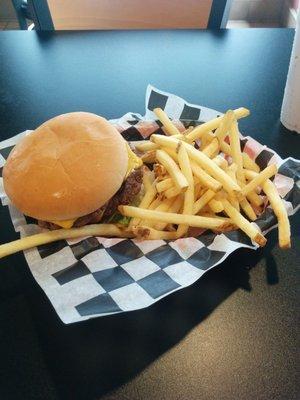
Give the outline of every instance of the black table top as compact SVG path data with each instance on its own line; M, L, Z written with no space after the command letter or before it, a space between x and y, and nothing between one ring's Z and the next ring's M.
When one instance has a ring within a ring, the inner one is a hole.
M239 250L189 288L175 293L149 308L144 310L92 320L74 325L63 325L31 275L22 255L15 255L0 261L0 398L4 400L17 399L206 399L298 399L300 395L297 385L299 378L299 330L299 258L300 254L299 215L292 217L293 249L283 252L278 249L276 231L269 233L267 246L261 251ZM52 116L69 111L84 110L104 115L108 118L117 117L128 111L144 112L144 91L148 83L177 94L192 102L220 110L242 106L250 108L253 115L241 123L242 131L268 145L284 157L290 156L299 157L300 136L289 132L280 125L279 118L294 31L283 29L268 30L127 32L64 32L50 33L20 32L0 32L0 134L2 140L26 129L31 129ZM0 216L0 242L12 240L15 236L5 209Z

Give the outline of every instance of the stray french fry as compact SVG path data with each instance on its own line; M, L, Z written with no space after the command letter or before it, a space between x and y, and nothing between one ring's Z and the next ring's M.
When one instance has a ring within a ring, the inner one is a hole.
M164 151L162 150L157 150L156 153L156 157L159 162L164 166L173 180L176 187L180 189L183 189L188 187L188 183L184 175L183 175L175 161Z
M161 212L153 210L148 210L136 207L128 206L119 206L118 209L121 214L130 217L156 221L161 222L165 222L173 224L186 224L190 226L195 227L210 229L222 230L225 225L227 225L222 219L214 218L209 218L198 216L181 214L166 212Z
M262 186L263 183L268 179L276 174L278 170L277 165L273 164L267 167L262 171L252 180L245 186L243 187L241 192L240 194L245 196L246 195L255 190L257 186Z
M290 229L290 225L286 209L282 200L278 193L278 192L273 182L268 179L264 182L262 187L264 192L265 193L278 220L278 226L279 246L285 249L291 247L291 242L290 235L291 237ZM259 175L255 172L250 170L245 170L245 174L248 179L254 179Z
M13 241L9 243L0 245L0 258L10 255L23 250L60 240L66 239L70 239L89 236L97 236L120 237L132 237L132 234L126 230L120 228L115 225L111 224L96 224L92 225L87 225L83 227L78 228L64 229L59 229L45 232L26 237Z
M222 202L226 213L230 218L234 224L235 224L243 231L248 235L250 239L257 243L259 246L263 246L266 244L266 240L264 236L259 232L257 228L253 225L245 218L225 199L223 199Z
M165 132L169 135L175 135L180 134L180 132L177 128L171 121L167 115L162 109L158 108L157 108L153 110L153 111L158 118L162 123L165 129Z
M221 122L222 122L223 116L219 117L211 120L195 128L192 132L187 135L189 142L192 142L196 140L201 138L205 132L209 132L214 130L218 128L219 127ZM235 110L234 111L235 117L238 119L248 116L250 114L249 110L248 110L244 108L240 108Z
M291 242L290 235L291 237L290 229L290 225L286 209L281 198L280 197L276 188L274 184L269 179L263 183L263 190L267 196L278 220L278 224L279 246L282 248L286 249L291 247Z

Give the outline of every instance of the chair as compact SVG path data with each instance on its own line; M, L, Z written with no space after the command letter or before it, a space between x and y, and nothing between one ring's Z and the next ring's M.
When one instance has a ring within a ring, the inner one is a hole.
M162 29L191 28L195 29L204 28L217 29L226 27L231 4L233 0L177 0L177 2L168 0L164 2L160 0L124 0L121 2L117 0L98 0L97 9L95 7L95 0L13 0L14 3L19 2L26 3L26 12L29 13L34 22L35 28L37 30L70 29L68 30L87 29Z

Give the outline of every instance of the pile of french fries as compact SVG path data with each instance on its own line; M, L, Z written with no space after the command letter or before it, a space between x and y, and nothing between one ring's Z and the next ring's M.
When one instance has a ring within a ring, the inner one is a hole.
M144 194L140 204L136 207L125 205L119 206L119 212L126 217L132 217L127 228L116 224L103 224L91 225L80 228L62 229L50 232L46 232L28 237L0 246L0 257L57 240L87 236L132 237L143 239L153 239L174 240L189 235L190 227L221 232L240 228L252 241L261 246L266 245L266 239L254 222L269 202L278 220L279 245L282 249L291 247L290 236L290 226L286 210L274 184L270 179L277 173L277 165L270 165L261 171L259 167L245 152L241 151L238 120L249 115L249 110L242 108L227 111L224 115L196 127L188 129L181 133L168 117L164 111L158 108L154 112L162 124L166 135L151 134L150 140L135 143L136 149L143 154L144 170L143 178Z
M229 109L224 116L216 118L197 127L188 129L181 134L163 110L155 108L154 112L163 125L166 136L153 134L148 141L136 143L136 148L143 153L144 163L153 165L153 170L144 173L144 186L146 190L139 207L120 206L119 211L124 215L132 218L128 228L135 236L147 239L176 239L187 235L191 226L221 232L239 228L248 235L251 240L261 246L265 246L266 240L254 222L269 202L278 218L279 244L281 248L290 248L290 227L286 210L275 186L270 179L277 173L277 165L271 165L260 171L259 167L246 153L241 151L238 119L248 116L250 112L243 107L233 111ZM224 140L229 136L229 141Z

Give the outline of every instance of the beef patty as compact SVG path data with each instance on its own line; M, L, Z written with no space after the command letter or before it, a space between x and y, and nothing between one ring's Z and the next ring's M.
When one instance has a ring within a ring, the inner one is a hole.
M99 223L103 219L107 219L113 215L116 211L119 205L126 205L130 204L136 195L140 192L142 183L142 166L132 172L123 183L121 187L115 195L105 204L94 212L78 218L74 223L73 227L80 227L85 225ZM62 228L54 223L39 220L38 225L43 228L46 228L52 230Z

